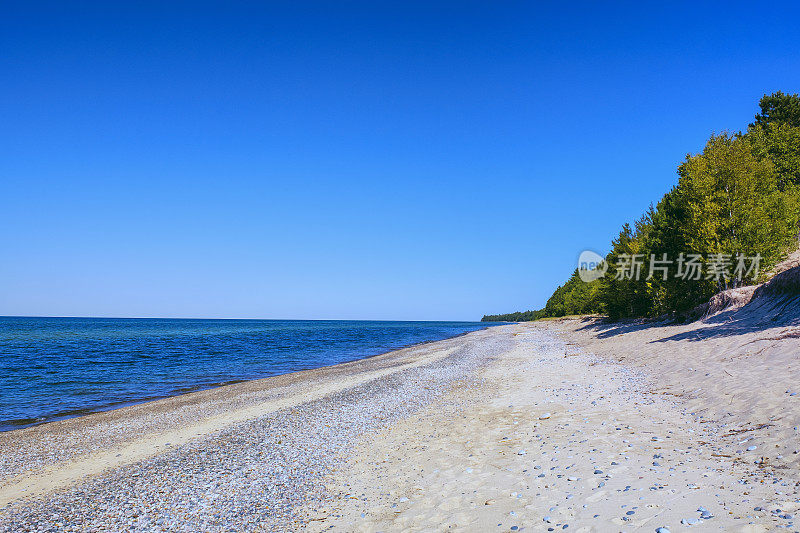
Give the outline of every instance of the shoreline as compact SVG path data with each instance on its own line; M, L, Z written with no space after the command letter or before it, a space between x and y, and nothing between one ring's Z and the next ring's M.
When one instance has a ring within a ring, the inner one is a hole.
M29 498L31 494L42 495L71 485L80 480L161 454L166 449L183 445L233 426L353 388L407 370L434 363L470 341L471 336L487 335L488 327L446 339L415 344L408 347L335 365L300 371L170 397L107 411L0 433L0 508L16 500ZM54 449L53 442L61 444Z
M354 359L330 365L315 366L259 377L232 380L221 382L180 388L169 394L144 397L139 399L119 401L95 407L65 412L41 420L37 419L32 421L4 420L0 420L0 434L36 427L56 422L61 422L75 418L79 418L162 400L239 384L253 382L296 373L341 365L384 355L396 351L459 337L475 331L481 331L495 326L487 324L487 326L440 339L422 341L387 349L378 353L358 357ZM307 320L304 322L331 322L326 320ZM201 319L160 319L158 320L199 320ZM47 318L83 318L81 317L43 317ZM212 319L217 320L252 320L250 319ZM146 320L148 319L130 318L130 320ZM282 321L280 318L272 321ZM427 321L414 321L423 323Z

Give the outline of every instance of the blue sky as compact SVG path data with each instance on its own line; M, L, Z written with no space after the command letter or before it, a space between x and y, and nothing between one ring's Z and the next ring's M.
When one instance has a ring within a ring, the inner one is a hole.
M147 4L5 2L0 9L0 146L0 315L406 319L479 319L483 314L538 308L573 269L581 249L605 250L623 222L634 220L676 182L675 168L687 153L699 151L711 132L742 129L753 118L760 95L778 90L800 92L800 11L786 5L718 3L521 3L503 2L291 3L291 7L253 2Z

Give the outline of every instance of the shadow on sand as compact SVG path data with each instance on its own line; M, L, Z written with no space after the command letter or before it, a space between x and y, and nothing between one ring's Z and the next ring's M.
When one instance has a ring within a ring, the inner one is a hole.
M722 311L688 324L680 324L670 320L658 319L634 319L613 321L608 319L586 318L582 319L583 324L578 330L593 331L597 338L603 339L656 327L673 326L682 330L678 333L653 340L649 343L659 343L684 340L697 341L713 338L735 336L777 327L795 328L800 326L800 295L787 295L765 295L752 301L741 307ZM800 330L782 332L783 338L794 337L800 338Z

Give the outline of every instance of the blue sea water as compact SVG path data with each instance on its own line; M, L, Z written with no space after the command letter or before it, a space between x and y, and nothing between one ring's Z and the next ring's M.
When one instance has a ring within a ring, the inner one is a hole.
M271 376L355 360L417 343L442 339L483 328L492 324L472 322L307 321L269 320L129 319L0 317L0 431L7 430L234 382Z

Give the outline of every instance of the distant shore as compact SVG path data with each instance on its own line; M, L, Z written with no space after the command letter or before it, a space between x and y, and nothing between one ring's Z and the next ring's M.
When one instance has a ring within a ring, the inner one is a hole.
M797 339L780 335L785 326L720 333L719 325L656 326L610 326L594 320L565 320L500 326L344 364L201 391L111 411L0 434L0 531L51 526L59 530L101 528L227 530L296 529L347 531L389 531L403 529L507 530L560 528L605 530L668 527L673 531L693 522L728 531L765 531L791 523L800 503L793 480L799 468L793 447L799 417L790 389L800 376L800 367L791 356Z

